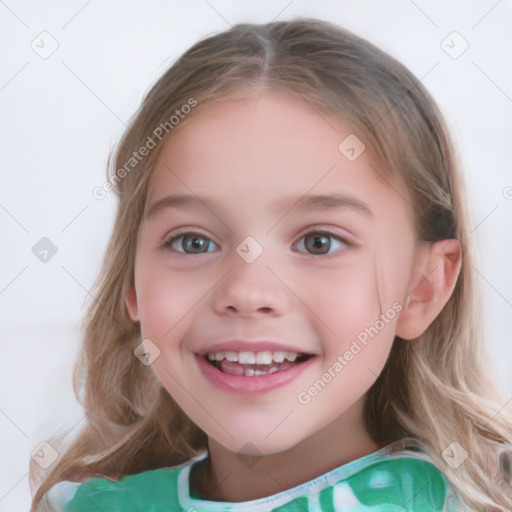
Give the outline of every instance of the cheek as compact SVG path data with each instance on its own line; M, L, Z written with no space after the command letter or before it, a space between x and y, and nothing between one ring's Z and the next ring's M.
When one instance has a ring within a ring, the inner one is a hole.
M343 265L339 265L335 268L310 271L301 273L295 277L295 282L300 284L301 290L300 295L307 307L306 312L309 308L325 325L326 332L346 339L357 334L360 330L376 320L380 314L379 301L373 265L369 255L365 255L361 252L355 257L345 261Z
M337 367L343 366L343 370L336 379L337 384L332 387L336 390L353 388L353 392L363 394L373 383L386 361L393 342L397 315L389 303L380 304L376 272L372 255L373 251L359 251L354 259L346 260L343 265L328 271L304 273L301 278L303 282L301 292L308 310L312 311L311 319L318 329L318 337L324 340L322 369L336 371L333 365L342 358Z
M160 266L154 264L141 268L136 285L138 292L138 299L139 311L142 333L144 337L150 337L161 338L177 325L180 320L187 315L208 291L211 287L205 280L186 273L172 272Z

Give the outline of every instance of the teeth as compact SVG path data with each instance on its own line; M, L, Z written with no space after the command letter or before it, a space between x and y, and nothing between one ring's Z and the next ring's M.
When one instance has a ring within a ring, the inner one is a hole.
M285 352L281 351L275 351L277 352L273 352L273 360L278 363L282 363L284 360L285 356Z
M222 361L224 358L227 352L221 351L214 354L215 356L215 360L218 361Z
M270 365L272 362L281 363L286 359L291 362L295 361L299 354L295 352L285 351L264 351L260 352L244 351L237 352L235 351L220 351L213 353L208 353L207 356L210 361L221 361L225 358L229 361L234 362L238 362L241 364L265 364Z
M292 362L295 361L298 356L298 354L294 352L285 352L284 354L285 359L287 359Z
M241 364L253 364L256 362L255 353L253 352L246 351L242 351L238 353L238 362Z
M271 364L272 362L272 352L268 351L264 351L266 352L260 352L256 353L256 364Z
M225 354L226 359L229 361L235 362L238 361L238 354L234 351L226 351Z

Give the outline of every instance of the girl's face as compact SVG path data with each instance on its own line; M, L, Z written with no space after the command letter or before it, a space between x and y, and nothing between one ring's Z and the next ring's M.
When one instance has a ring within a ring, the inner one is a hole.
M152 370L185 413L213 439L233 452L277 453L296 446L337 419L348 437L361 430L363 398L380 373L389 354L413 270L416 247L413 220L407 192L374 163L347 126L295 96L273 91L251 98L207 104L167 139L155 170L156 176L139 236L135 270L135 290L131 290L125 304L132 319L140 321L144 347L152 360ZM213 366L205 355L224 351L227 358ZM289 361L294 356L283 352L312 355L306 362ZM253 357L260 363L249 364Z

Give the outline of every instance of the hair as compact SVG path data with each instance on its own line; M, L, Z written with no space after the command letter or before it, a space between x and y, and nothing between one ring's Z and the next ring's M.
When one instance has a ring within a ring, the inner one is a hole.
M253 91L278 90L299 96L320 111L339 118L364 142L387 177L400 179L407 187L414 207L415 226L419 240L430 241L457 238L462 246L462 264L454 291L441 312L421 336L408 342L395 337L386 365L366 396L364 419L371 437L381 445L410 435L425 445L432 458L458 492L468 510L510 511L511 487L504 481L510 476L505 456L512 439L512 420L489 376L491 366L483 342L480 295L472 268L477 264L457 151L438 106L421 83L404 65L366 40L334 24L315 19L299 18L289 21L264 24L239 24L226 31L204 37L183 54L150 89L108 161L107 176L119 198L115 226L81 326L82 343L72 376L75 395L86 411L87 423L43 478L33 461L30 466L30 487L42 481L31 503L33 512L51 486L62 480L81 482L98 475L113 479L157 468L178 465L207 449L207 435L188 418L149 369L133 353L141 341L140 323L129 320L124 299L134 280L134 264L139 231L160 150L172 131L169 121L177 110L196 101L198 105L179 122L180 128L207 104L231 98L247 98ZM126 170L134 152L146 144L160 125L167 132L148 155ZM465 462L454 470L442 457L442 452L455 441L469 454ZM56 447L67 435L54 436L49 443Z

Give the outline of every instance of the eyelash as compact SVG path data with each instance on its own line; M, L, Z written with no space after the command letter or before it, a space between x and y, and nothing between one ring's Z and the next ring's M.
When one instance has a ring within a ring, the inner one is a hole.
M175 232L161 244L161 248L167 250L172 250L181 254L188 255L196 255L205 254L215 251L210 251L195 253L189 253L177 250L172 247L174 243L185 235L190 234L198 235L198 236L214 243L209 237L198 232L185 228ZM311 230L300 236L299 241L311 234L324 235L334 238L348 248L354 247L356 245L346 238L341 237L337 234L327 229L318 229L314 230ZM335 253L328 252L324 254L305 253L311 256L321 256L328 257ZM298 244L295 242L294 246ZM339 251L333 251L338 253ZM305 254L302 251L301 254Z

